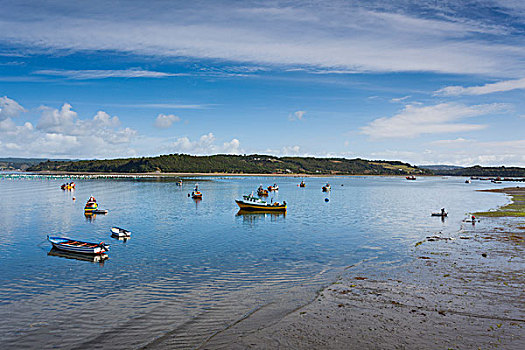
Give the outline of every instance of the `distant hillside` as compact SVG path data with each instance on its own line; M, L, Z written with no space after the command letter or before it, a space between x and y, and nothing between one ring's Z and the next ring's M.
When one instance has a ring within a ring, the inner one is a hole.
M428 170L419 168L397 161L371 161L360 159L328 158L298 157L278 157L266 155L228 155L194 156L182 154L172 154L155 157L150 157L104 160L64 161L48 161L29 167L29 171L97 172L139 173L156 172L202 173L271 174L275 173L282 174L339 174L354 175L359 174L368 175L433 174Z
M48 160L45 158L0 158L0 170L20 170L24 171L30 167L38 164L42 162Z
M436 175L461 176L469 176L492 177L525 177L525 168L515 167L507 167L503 166L499 167L488 167L475 166L471 167L452 169L441 169L443 170L433 169L433 170Z

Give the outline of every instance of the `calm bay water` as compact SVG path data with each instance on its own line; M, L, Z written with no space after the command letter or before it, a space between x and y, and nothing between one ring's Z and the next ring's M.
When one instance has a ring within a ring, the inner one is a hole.
M61 179L7 179L0 176L0 344L0 348L81 348L91 346L118 349L158 347L196 348L215 333L261 308L283 313L312 297L317 289L333 280L342 268L370 259L382 262L385 267L404 264L417 241L437 232L449 233L457 231L467 212L493 208L508 201L500 194L474 192L492 185L475 181L467 185L462 178L418 178L417 182L393 177L362 177L306 178L307 188L298 188L299 178L249 177L210 177L184 182L182 188L171 181L91 179L76 180L77 189L71 192L60 190ZM111 244L108 261L97 263L50 255L50 244L45 240L48 234ZM238 209L233 200L254 190L261 184L267 186L276 182L281 190L268 198L279 201L286 200L290 208L286 215L264 214L237 215ZM83 214L83 206L90 195L96 196L100 208L109 210L109 214L86 219ZM110 238L110 226L120 226L132 231L132 238L125 242ZM196 181L204 195L203 200L197 202L187 197ZM429 215L443 206L450 215L444 222ZM322 193L321 188L327 181L333 186L330 194Z

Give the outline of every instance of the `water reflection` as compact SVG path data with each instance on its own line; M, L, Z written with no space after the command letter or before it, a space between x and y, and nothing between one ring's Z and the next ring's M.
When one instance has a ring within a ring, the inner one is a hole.
M112 234L111 233L111 238L116 239L114 240L123 241L121 242L126 243L130 237L119 237L118 235Z
M73 252L68 252L57 249L53 247L48 253L48 256L54 256L68 259L72 259L86 261L94 263L99 263L100 266L103 266L105 262L110 257L106 254L101 254L95 255L75 253Z
M283 221L286 216L286 212L251 211L244 210L240 209L235 216L242 217L243 223L250 223L250 224L258 222L262 222L268 220L272 222Z
M84 212L84 215L87 222L91 222L96 220L97 215L101 215L104 216L108 213L100 212L95 213L91 212Z

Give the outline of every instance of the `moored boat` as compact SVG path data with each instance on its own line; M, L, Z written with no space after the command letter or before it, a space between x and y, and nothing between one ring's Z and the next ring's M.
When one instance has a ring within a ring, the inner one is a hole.
M70 252L85 254L103 254L109 250L109 245L103 242L97 243L87 242L76 240L71 239L63 237L53 237L47 236L48 241L52 244L54 248Z
M416 180L416 178L413 174L412 176L406 176L406 179L409 180Z
M256 197L252 195L244 195L242 200L236 200L237 205L243 210L256 211L287 211L287 205L285 201L282 203L277 202L269 203L261 199Z
M191 197L194 199L202 199L202 194L198 189L198 184L196 184L194 189L191 194Z
M113 236L120 237L130 237L131 233L131 232L122 228L117 227L113 227L110 229Z
M267 187L268 191L278 191L279 189L279 188L275 183L272 187L271 185Z
M98 205L95 198L92 196L91 195L87 202L84 209L86 213L87 212L94 212L98 209Z
M191 197L194 199L202 199L202 193L199 191L194 191L193 193L192 191Z

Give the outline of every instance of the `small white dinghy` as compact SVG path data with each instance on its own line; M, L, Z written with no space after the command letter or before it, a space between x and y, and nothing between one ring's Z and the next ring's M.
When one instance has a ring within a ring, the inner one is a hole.
M130 237L131 233L131 232L122 228L116 227L112 227L111 230L112 235L116 237Z

